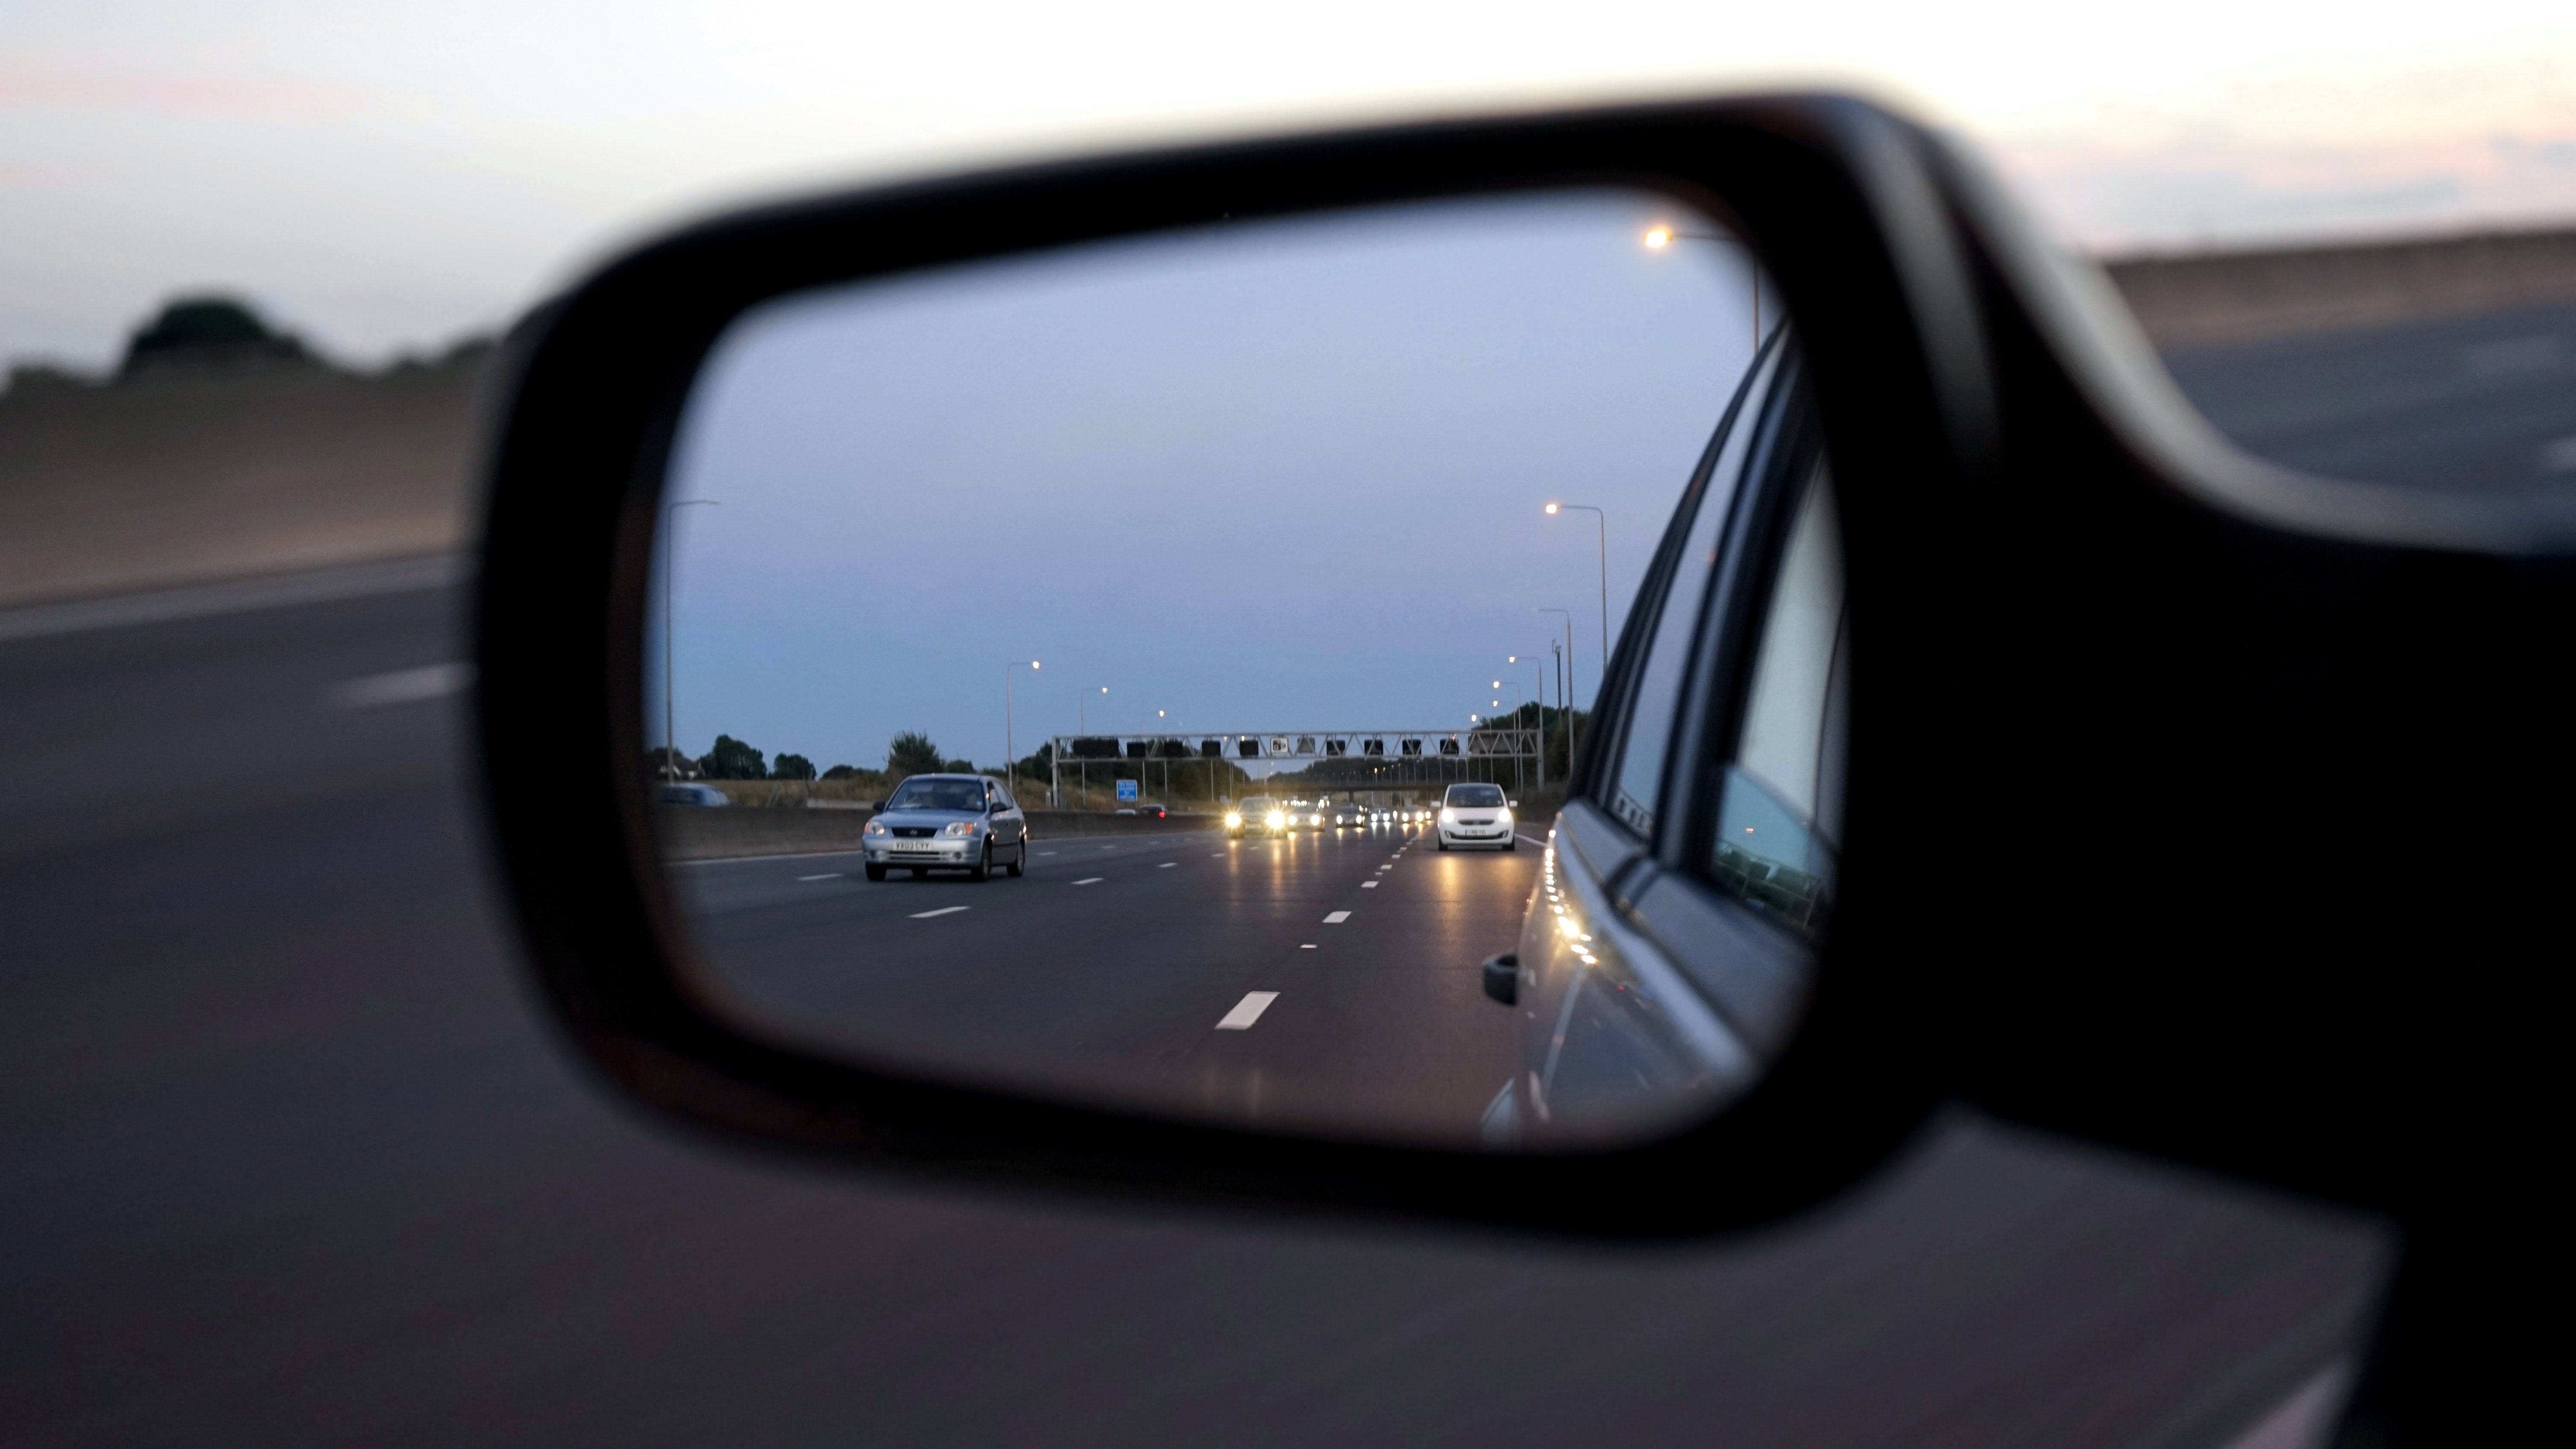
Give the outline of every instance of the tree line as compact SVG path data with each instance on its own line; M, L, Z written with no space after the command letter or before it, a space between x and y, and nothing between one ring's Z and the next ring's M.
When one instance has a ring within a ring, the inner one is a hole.
M782 752L772 758L751 743L720 732L708 754L692 758L665 746L648 752L647 763L653 774L675 773L688 778L743 781L752 780L800 781L852 779L881 772L890 781L925 773L976 773L976 766L965 758L944 758L933 740L920 731L905 731L892 737L882 772L843 763L818 771L813 761L800 753Z

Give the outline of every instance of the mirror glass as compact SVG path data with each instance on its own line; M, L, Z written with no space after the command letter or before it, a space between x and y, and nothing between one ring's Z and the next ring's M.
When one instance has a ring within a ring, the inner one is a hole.
M1663 195L1583 188L1230 223L852 283L775 300L736 321L687 399L665 489L647 662L645 779L709 998L755 1030L927 1076L1280 1130L1506 1149L1661 1131L1741 1090L1778 1043L1828 904L1840 740L1823 722L1842 656L1829 505L1776 295L1727 228ZM1723 930L1657 946L1654 921L1612 907L1602 882L1636 852L1683 835L1673 899ZM1755 682L1716 676L1701 645L1731 629L1774 660L1752 752L1700 717L1736 719ZM1619 739L1619 768L1569 808L1565 781L1600 733ZM1633 679L1603 683L1623 632L1635 634ZM1771 577L1794 575L1796 598L1764 626Z

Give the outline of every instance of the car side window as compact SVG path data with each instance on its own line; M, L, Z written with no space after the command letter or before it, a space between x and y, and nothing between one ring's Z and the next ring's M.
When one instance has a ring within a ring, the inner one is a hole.
M1651 835L1655 824L1671 741L1708 586L1714 574L1732 499L1755 433L1760 389L1758 383L1733 412L1668 585L1626 712L1626 724L1607 804L1611 814L1641 834Z
M1842 807L1849 648L1842 554L1829 476L1819 462L1803 490L1779 560L1763 616L1733 757L1721 777L1717 827L1709 861L1709 875L1721 890L1803 932L1820 927L1831 897Z

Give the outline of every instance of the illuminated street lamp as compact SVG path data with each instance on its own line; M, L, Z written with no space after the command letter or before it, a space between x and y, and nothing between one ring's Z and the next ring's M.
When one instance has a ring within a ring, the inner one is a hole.
M1009 780L1012 799L1016 804L1016 758L1012 719L1012 689L1013 671L1024 665L1035 671L1041 667L1037 660L1021 661L1014 660L1006 663L1006 774Z
M676 625L673 609L673 580L676 573L676 511L684 506L720 506L720 499L687 499L673 502L666 508L665 547L665 761L666 777L676 780L678 765L675 724L674 640Z
M1077 701L1077 739L1087 734L1087 721L1086 708L1089 694L1095 690L1086 689L1078 692ZM1087 757L1078 757L1078 785L1085 804L1089 804L1087 778ZM1104 695L1109 692L1108 686L1099 686L1095 691Z
M1607 652L1606 552L1606 513L1598 507L1551 501L1545 507L1545 512L1551 516L1559 515L1560 511L1590 511L1595 513L1598 531L1600 578L1600 606L1601 656L1603 668L1603 677L1606 682Z
M1760 320L1760 284L1759 269L1750 247L1739 238L1722 234L1679 231L1668 225L1658 224L1649 228L1642 236L1643 245L1650 250L1665 250L1678 239L1700 240L1738 247L1744 252L1752 286L1752 341L1756 352L1760 350L1762 335Z

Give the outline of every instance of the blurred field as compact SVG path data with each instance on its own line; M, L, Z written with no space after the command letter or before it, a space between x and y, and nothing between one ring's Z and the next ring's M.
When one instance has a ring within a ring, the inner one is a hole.
M451 550L460 546L471 528L464 478L472 414L490 350L478 347L377 374L354 374L312 364L167 370L107 385L19 377L0 400L0 593L1 605Z

